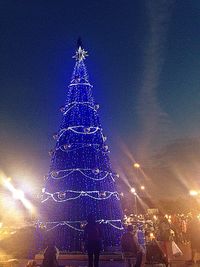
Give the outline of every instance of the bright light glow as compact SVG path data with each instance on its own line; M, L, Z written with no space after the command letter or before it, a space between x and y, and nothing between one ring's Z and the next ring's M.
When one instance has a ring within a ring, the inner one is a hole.
M155 215L153 215L154 220L157 220L157 216Z
M155 238L154 233L150 233L150 240L153 240Z
M135 187L134 189L132 186L131 191L132 193L136 193Z
M145 186L142 185L140 188L141 190L145 190Z
M133 164L134 168L138 169L139 167L140 169L140 164L136 162Z
M17 182L18 185L20 190L24 191L25 194L31 194L33 195L37 190L37 185L34 180L34 178L30 175L22 172L18 174L14 174L14 177L13 175L12 180Z
M75 58L78 62L79 60L79 62L84 60L88 55L88 52L85 50L80 46L79 46L78 50L77 50L75 55L72 57Z
M195 190L190 190L189 192L190 196L197 196L198 194L199 193Z
M14 187L11 182L11 178L7 177L3 175L1 175L0 178L1 184L12 193L13 197L14 198L20 200L25 207L26 208L32 213L36 212L35 211L35 209L29 200L25 198L24 193L22 190L19 190Z
M13 198L16 199L22 200L24 197L24 192L21 190L14 190L13 193Z

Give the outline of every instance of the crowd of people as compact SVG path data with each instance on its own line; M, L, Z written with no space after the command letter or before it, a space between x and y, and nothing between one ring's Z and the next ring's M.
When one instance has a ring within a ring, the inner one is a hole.
M172 254L181 256L183 254L179 247L181 243L187 245L191 248L192 256L191 261L196 261L194 260L196 252L200 252L200 217L197 215L192 215L191 213L186 215L185 214L163 215L135 215L125 216L124 221L127 228L131 225L133 228L134 235L136 236L140 245L144 246L144 242L147 249L145 253L147 258L155 257L152 253L156 251L152 249L153 244L157 247L157 251L160 250L160 260L162 257L167 266L169 256L168 253L167 245L172 244ZM143 233L143 239L141 243L141 237L140 237Z
M160 241L168 241L173 240L177 243L187 243L191 241L194 231L198 231L200 222L200 217L197 215L193 216L191 213L186 215L185 214L181 214L167 215L169 214L161 215L134 215L132 214L128 216L125 215L124 220L124 224L127 225L132 224L136 231L138 227L143 229L145 236L146 241L152 240L154 238Z
M163 262L167 267L168 263L168 254L166 246L167 242L174 242L176 251L176 253L182 253L176 244L191 244L192 254L192 260L193 260L196 252L200 250L200 218L197 216L193 216L190 214L186 215L182 214L172 215L135 215L131 214L130 216L125 216L124 221L125 231L122 236L121 241L121 249L125 260L128 266L139 267L143 267L146 261L152 261ZM88 218L88 220L84 230L84 238L85 248L88 254L88 267L99 267L99 256L102 249L102 237L100 225L95 220L95 218L92 213ZM59 251L51 240L44 252L44 259L41 267L58 267L58 263L57 260Z

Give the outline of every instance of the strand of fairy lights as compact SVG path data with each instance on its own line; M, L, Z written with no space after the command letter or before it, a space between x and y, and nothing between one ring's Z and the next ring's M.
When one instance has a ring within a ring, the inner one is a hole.
M67 226L77 231L83 232L85 230L72 226L75 224L79 224L83 226L86 225L86 221L63 221L57 222L59 221L51 222L46 222L44 223L39 221L39 222L35 223L38 225L36 226L42 227L40 226L48 227L48 225L54 225L46 230L49 231L50 231L60 226ZM109 220L101 219L96 221L100 224L106 224L111 226L116 229L121 230L123 230L124 229L122 225L122 223L120 219L114 220ZM119 224L121 225L119 226L117 226L116 223Z
M72 105L77 104L84 104L82 105L89 104L91 106L93 106L93 102L89 101L74 101L72 102L71 102L66 105L65 104L65 108L67 108Z
M56 202L64 202L77 199L83 196L84 197L88 197L97 200L103 200L108 199L113 196L117 198L118 200L120 199L119 194L117 191L112 192L110 191L81 191L67 190L62 192L58 192L50 193L45 191L45 189L44 188L43 196L46 196L46 198L41 201L43 203L50 199L51 198ZM73 197L68 197L67 199L66 194L68 193L77 194L77 196ZM98 197L93 196L93 194L96 194Z
M113 174L112 172L106 171L102 171L98 169L90 169L77 168L73 169L69 169L61 170L55 172L55 171L50 172L51 178L56 179L62 179L69 176L71 174L75 172L79 172L86 177L93 180L101 180L105 179L109 174L113 181L115 181L114 177L113 176L119 177L119 175L117 174ZM94 175L93 177L88 175L87 173L88 171L93 173ZM66 173L66 172L68 173L61 176L59 176L59 173L64 173L62 172ZM101 178L93 178L98 175ZM103 174L103 177L101 177L101 174Z
M79 134L90 135L96 133L99 129L102 133L102 129L100 127L96 126L96 127L94 126L86 127L82 125L77 125L79 126L72 126L65 128L64 128L61 130L60 131L58 140L60 139L65 132L70 130L75 133ZM84 131L79 131L76 129L80 129Z
M56 152L58 150L60 150L64 152L70 152L83 148L87 147L91 147L95 149L97 151L101 151L103 153L110 153L109 149L108 151L108 146L101 147L103 148L101 149L100 150L101 145L97 144L65 144L67 145L62 145L56 148ZM103 150L104 149L106 150ZM53 154L53 151L52 152Z
M65 115L74 107L78 105L83 105L88 107L94 110L95 111L97 111L98 107L98 105L91 105L91 102L73 102L64 107L63 110L65 109L64 113L62 114ZM69 106L71 107L68 107Z
M70 85L68 87L80 85L86 85L92 87L90 88L94 87L88 82L84 83L86 82L79 82L75 83L75 81L72 81Z

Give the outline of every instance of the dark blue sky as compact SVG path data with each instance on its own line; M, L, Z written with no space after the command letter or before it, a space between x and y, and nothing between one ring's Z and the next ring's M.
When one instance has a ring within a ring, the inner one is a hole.
M171 140L183 137L200 136L200 52L200 4L198 0L194 1L166 0L157 1L143 0L133 1L129 0L73 1L12 1L8 0L0 3L0 30L1 34L0 51L0 70L1 74L0 83L0 136L1 148L0 163L3 170L8 174L13 176L28 175L40 178L48 171L49 161L48 151L55 145L51 135L57 131L62 118L58 108L63 105L65 101L66 92L74 65L74 61L71 57L74 53L77 38L81 35L85 48L89 54L86 62L91 82L94 86L94 95L96 100L100 105L100 118L111 148L113 164L121 164L124 160L124 154L123 145L129 146L129 152L137 159L142 159L149 156L156 146L160 146Z

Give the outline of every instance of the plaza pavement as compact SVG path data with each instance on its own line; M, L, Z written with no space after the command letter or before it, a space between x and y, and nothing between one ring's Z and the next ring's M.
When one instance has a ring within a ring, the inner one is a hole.
M80 261L67 260L63 261L59 261L59 266L66 267L87 267L87 262L85 261ZM99 266L100 267L125 267L125 265L123 261L100 261ZM200 262L198 265L198 263L190 265L180 261L178 263L178 261L176 262L172 262L170 265L170 267L200 267ZM27 262L28 262L28 259L21 259L23 260L19 260L19 264L15 267L25 267ZM149 264L145 264L145 267L164 267L164 265L160 264L153 264L155 265Z

